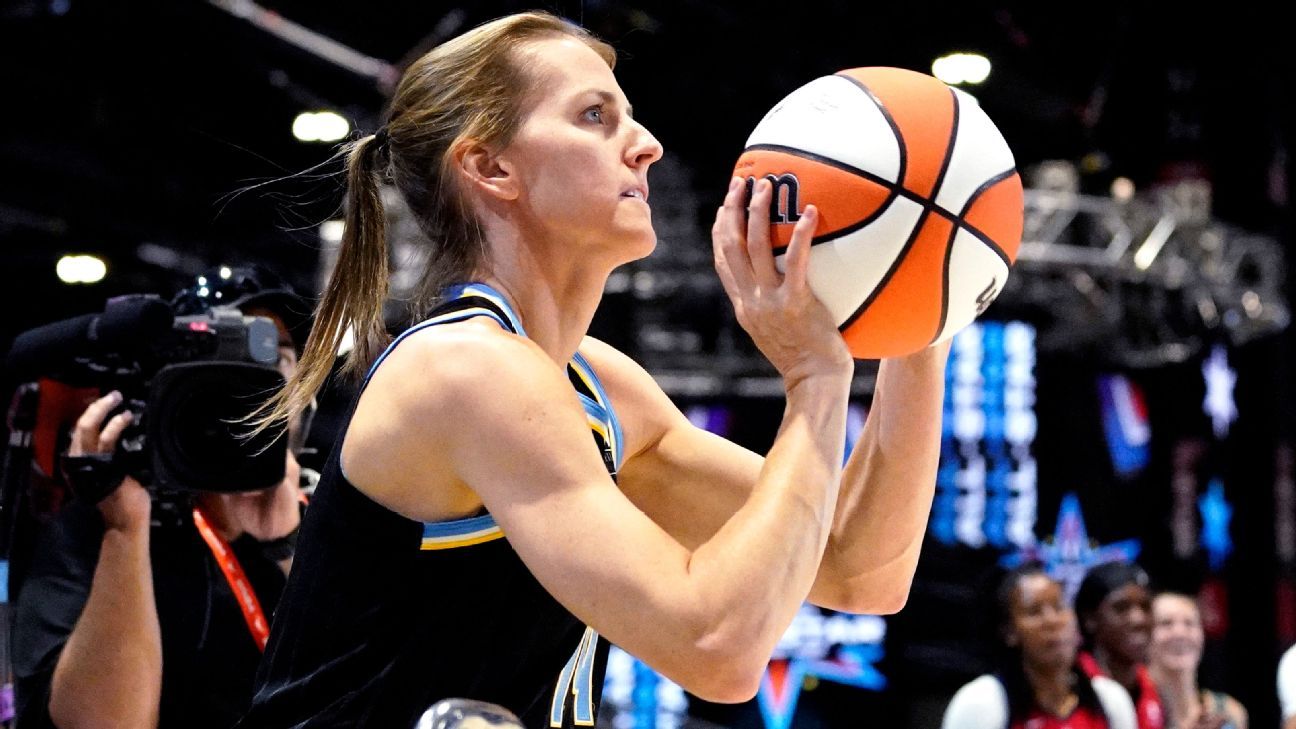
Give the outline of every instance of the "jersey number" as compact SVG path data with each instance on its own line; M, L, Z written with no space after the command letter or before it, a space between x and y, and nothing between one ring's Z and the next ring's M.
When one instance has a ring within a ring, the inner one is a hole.
M570 693L573 698L573 723L577 726L594 726L594 694L592 682L595 657L599 635L591 628L587 628L578 647L561 672L556 685L551 705L550 727L559 728L563 726L566 698Z

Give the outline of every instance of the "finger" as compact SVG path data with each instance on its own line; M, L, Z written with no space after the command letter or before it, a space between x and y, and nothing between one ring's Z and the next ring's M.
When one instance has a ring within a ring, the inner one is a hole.
M818 219L818 212L816 206L808 205L796 224L788 247L785 259L784 284L798 290L805 286L808 273L808 264L814 233Z
M769 212L773 193L773 186L767 179L761 179L756 183L748 214L745 251L755 279L762 288L776 288L779 283L779 277L773 263L772 250L770 241L771 225Z
M726 262L723 251L718 243L714 243L713 248L715 268L724 290L727 296L733 301L739 300L740 295L739 291Z
M70 455L82 455L97 448L100 432L104 419L110 411L120 403L122 398L120 392L114 391L90 404L78 419L73 430L72 440L69 450Z
M713 230L713 243L717 248L716 262L718 270L722 267L726 270L734 286L731 297L740 296L745 292L755 290L754 277L745 247L744 222L745 208L743 202L745 188L740 178L734 178L731 183L723 205L717 214L716 226Z
M126 411L111 418L97 437L98 452L111 452L115 447L122 433L133 421L133 413Z

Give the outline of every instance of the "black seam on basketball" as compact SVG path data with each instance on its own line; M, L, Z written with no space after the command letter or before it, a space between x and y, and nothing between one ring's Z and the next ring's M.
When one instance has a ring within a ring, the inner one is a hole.
M827 243L855 232L871 224L886 212L900 195L898 191L893 186L882 205L874 212L857 222L832 232L812 238L811 243L812 247L823 243ZM786 253L788 246L774 246L772 255L777 256Z
M894 258L890 266L884 275L861 305L838 327L839 331L844 331L852 325L871 305L884 289L905 259L917 240L931 211L924 209L913 228L910 236L901 250Z
M990 178L973 192L956 219L957 226L967 231L991 249L1004 263L1006 267L1012 268L1012 262L1006 252L987 234L966 221L965 217L974 203L978 200L980 196L999 183L1017 174L1015 166Z
M952 124L946 151L938 175L930 192L930 198L934 201L941 188L951 162L958 134L960 115L960 106L958 97L953 88L949 89L952 105Z
M942 288L941 311L936 330L932 338L929 342L929 346L937 340L945 328L948 314L949 300L949 272L953 247L957 234L960 229L959 225L953 223L947 242L942 268Z
M1015 166L990 178L975 190L965 203L963 209L957 214L960 219L965 217L974 203L986 192L991 188L1000 182L1009 178L1017 173Z
M958 227L964 230L987 246L991 251L1003 261L1004 265L1010 268L1013 265L1006 252L986 234L974 226L960 219Z
M890 189L899 189L903 192L902 185L865 170L853 166L835 159L802 149L785 145L771 144L755 144L744 149L744 153L752 151L767 151L782 152L830 166L860 177Z
M893 182L869 172L831 158L806 150L785 145L769 144L758 144L747 147L744 151L768 151L781 152L827 165L855 175L886 188L895 196L904 197L927 210L957 224L960 220L958 215L936 205L933 199L922 196L906 188L902 184ZM816 239L814 243L826 242L839 236L834 234L830 237ZM894 201L894 197L889 197L880 210L884 210Z
M839 73L834 75L850 82L862 91L876 106L892 130L897 142L899 151L899 169L897 177L898 184L902 186L907 170L907 149L905 141L896 122L880 99L875 95L873 91L860 81L846 74Z

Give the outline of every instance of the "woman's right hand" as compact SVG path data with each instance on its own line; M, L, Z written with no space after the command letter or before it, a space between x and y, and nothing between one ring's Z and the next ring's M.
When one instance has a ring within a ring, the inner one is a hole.
M68 455L112 454L123 431L134 420L131 411L123 411L105 422L108 414L122 402L122 395L115 391L90 404L77 421L72 431ZM98 503L106 528L127 531L148 530L151 513L151 502L150 495L137 480L127 475L121 485Z
M715 266L726 292L733 303L738 321L790 386L801 379L818 374L850 375L853 370L853 360L828 311L808 287L807 272L811 242L818 218L818 210L809 204L797 222L787 250L785 273L780 274L775 265L772 249L769 211L773 195L773 186L768 180L760 179L755 184L749 211L743 208L745 185L740 177L731 180L723 205L719 208L712 231Z

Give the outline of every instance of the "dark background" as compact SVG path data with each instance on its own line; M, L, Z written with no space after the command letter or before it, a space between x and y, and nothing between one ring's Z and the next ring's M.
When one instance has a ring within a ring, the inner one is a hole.
M618 75L641 120L664 144L692 200L697 234L663 250L706 265L705 229L748 131L774 102L809 79L847 67L889 65L929 71L932 58L953 50L977 50L995 63L988 83L972 90L1004 133L1022 170L1046 159L1080 162L1083 190L1104 194L1115 176L1127 176L1141 189L1190 169L1212 180L1215 217L1291 245L1292 210L1287 192L1296 128L1296 84L1289 32L1273 13L1248 2L1209 6L1121 4L870 3L805 0L796 3L586 2L538 3L585 25L619 49ZM377 85L315 58L204 2L33 0L0 4L0 349L25 328L102 308L105 297L130 292L170 293L213 264L263 261L313 293L319 265L318 223L337 215L342 187L334 166L237 194L241 189L321 165L334 150L292 138L291 121L301 111L331 107L365 134L379 126L384 95ZM1186 439L1211 440L1201 409L1200 362L1126 372L1145 388L1153 430L1152 464L1132 482L1116 479L1103 446L1093 379L1114 366L1073 352L1041 352L1038 375L1039 536L1050 535L1062 492L1080 491L1092 538L1101 543L1139 536L1153 576L1192 591L1212 577L1199 560L1171 556L1166 518L1171 451ZM1273 670L1279 650L1292 640L1275 595L1291 586L1291 569L1274 555L1275 452L1291 438L1289 342L1284 333L1233 350L1240 418L1226 440L1210 444L1201 479L1224 475L1236 508L1232 529L1238 551L1218 578L1228 587L1229 630L1212 645L1207 672L1251 709L1254 727L1276 724ZM263 6L366 54L397 65L441 36L535 4L275 0ZM949 693L981 666L952 667L941 679L921 654L902 649L972 597L943 587L990 565L996 556L933 545L926 554L909 612L894 620L887 711L921 725L922 702ZM612 296L596 324L606 337L633 351L643 312ZM64 253L94 253L108 261L108 278L92 286L64 286L53 272ZM743 423L735 437L757 447L772 436L779 408L735 401ZM834 704L833 689L806 701L805 718L853 710L851 697ZM170 253L166 266L143 259L159 248ZM729 316L719 303L710 312L718 322Z

